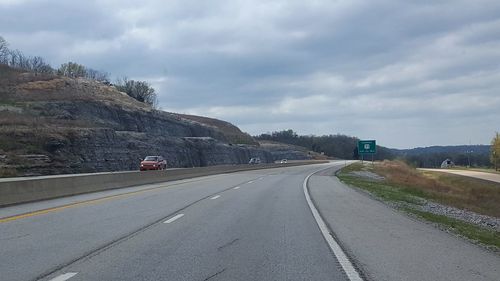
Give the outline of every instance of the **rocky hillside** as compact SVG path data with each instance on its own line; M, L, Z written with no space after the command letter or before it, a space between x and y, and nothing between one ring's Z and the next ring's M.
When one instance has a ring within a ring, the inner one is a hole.
M311 159L318 160L324 160L328 159L328 157L319 153L307 149L307 148L299 146L282 143L273 141L268 141L262 140L259 141L260 147L268 151L272 154L273 158L275 161L283 159L292 160L307 160Z
M137 169L139 160L147 155L164 155L171 167L184 167L246 163L250 157L259 157L265 162L273 162L273 156L267 151L260 148L254 140L229 123L215 119L177 114L154 110L150 107L133 99L111 86L84 79L74 79L52 75L45 75L23 72L0 64L0 174L4 176L127 170Z
M237 127L230 123L222 120L211 118L199 116L190 115L182 114L176 114L181 118L185 120L189 120L203 124L216 129L222 132L229 142L238 144L242 144L259 145L259 143L255 140L248 134L243 132Z

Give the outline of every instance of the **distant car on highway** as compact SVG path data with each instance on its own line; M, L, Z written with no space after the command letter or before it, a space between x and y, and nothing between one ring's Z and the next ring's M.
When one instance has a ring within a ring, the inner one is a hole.
M283 159L279 162L282 164L286 164L287 163L287 159Z
M261 162L260 158L256 157L257 158L251 158L249 162L249 164L260 164Z
M140 165L140 169L141 171L152 170L163 170L167 168L167 161L161 156L147 156L141 161Z

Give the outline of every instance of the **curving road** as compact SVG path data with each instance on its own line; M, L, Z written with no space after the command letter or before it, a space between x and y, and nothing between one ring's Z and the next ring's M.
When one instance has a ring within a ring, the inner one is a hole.
M219 175L89 194L14 206L0 209L0 280L227 280L356 280L357 272L364 278L375 280L500 280L497 266L500 262L498 256L434 228L395 212L378 202L341 184L332 175L335 170L344 165L344 161L327 164L280 168ZM335 249L335 241L319 227L304 193L304 182L312 172L320 172L309 178L309 188L312 200L344 249ZM350 261L342 258L342 253L348 253L358 271L349 272ZM455 255L443 260L442 246L446 255ZM433 262L437 262L434 268L425 268Z

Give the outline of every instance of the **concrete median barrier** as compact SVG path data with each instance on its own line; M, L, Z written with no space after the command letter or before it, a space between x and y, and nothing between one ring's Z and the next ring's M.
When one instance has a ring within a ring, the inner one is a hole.
M286 167L310 164L326 163L329 161L302 161L292 163L280 164L238 165L232 165L214 166L158 171L152 171L142 172L136 171L87 174L65 175L34 177L6 179L0 179L0 207L5 206L23 203L50 199L74 195L119 188L170 181L225 173L229 173L250 170L273 168Z

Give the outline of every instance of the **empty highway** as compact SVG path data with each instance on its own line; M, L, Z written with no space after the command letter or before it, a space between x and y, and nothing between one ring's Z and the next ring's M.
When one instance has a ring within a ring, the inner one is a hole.
M0 208L0 280L247 280L500 280L498 255L393 210L362 193L345 186L331 175L345 164L342 162L231 173L120 189Z

